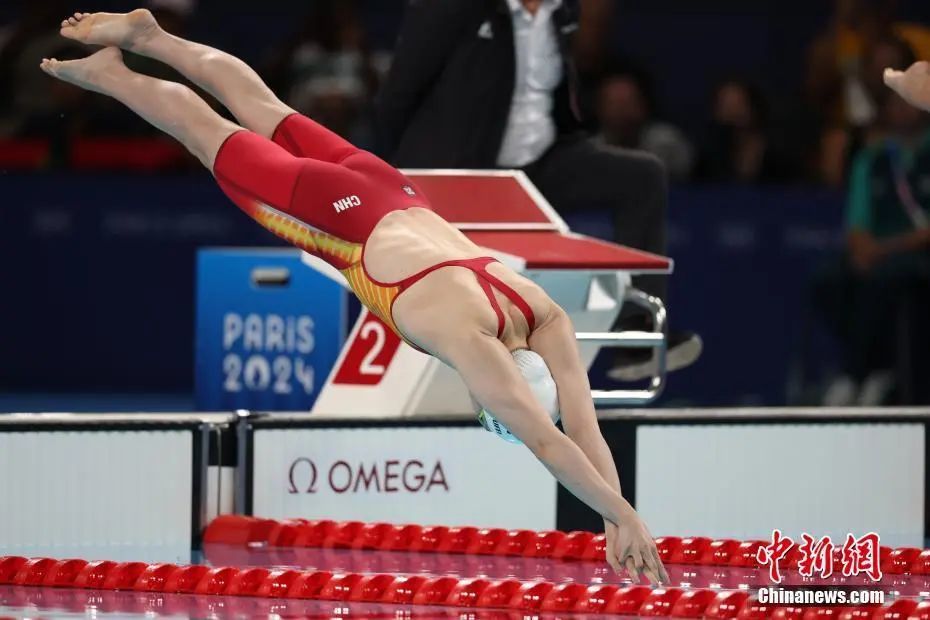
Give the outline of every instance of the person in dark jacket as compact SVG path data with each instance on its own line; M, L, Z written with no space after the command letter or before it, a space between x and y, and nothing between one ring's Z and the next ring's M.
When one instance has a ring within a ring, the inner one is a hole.
M606 208L614 214L616 242L660 255L666 251L667 176L661 162L652 155L636 151L603 148L588 139L581 127L578 99L579 83L571 53L573 34L579 29L580 5L578 0L410 0L390 71L375 104L381 153L399 168L522 168L559 213ZM650 350L628 350L623 352L610 376L619 379L634 380L648 376L654 368ZM670 371L690 364L701 354L701 338L691 333L671 333L668 363ZM664 276L635 278L634 284L649 294L663 299L667 296ZM623 329L649 328L644 317L632 315L623 317Z

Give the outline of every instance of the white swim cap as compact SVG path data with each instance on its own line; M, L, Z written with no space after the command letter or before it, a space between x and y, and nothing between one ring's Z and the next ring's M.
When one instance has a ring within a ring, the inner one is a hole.
M555 382L547 365L540 355L528 349L519 349L511 353L521 374L529 386L532 393L548 414L554 423L558 422L560 415L557 390ZM478 419L484 428L511 443L518 444L523 443L514 435L486 409L482 408L478 415Z

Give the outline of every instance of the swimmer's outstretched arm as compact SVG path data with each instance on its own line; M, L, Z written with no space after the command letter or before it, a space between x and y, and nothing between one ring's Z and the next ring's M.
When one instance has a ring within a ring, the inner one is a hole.
M930 63L923 60L914 64L904 72L886 68L884 76L885 83L909 103L914 106L930 112Z
M630 560L625 564L636 581L642 572L658 583L665 575L651 537L628 502L618 492L618 484L610 485L578 445L556 428L530 391L507 349L493 334L476 331L465 331L453 336L445 336L431 350L457 370L475 397L518 437L565 487L624 533L624 538L617 541L619 557Z
M607 483L620 495L621 491L618 472L612 454L601 432L593 403L587 372L579 354L574 328L568 315L562 308L552 303L549 312L529 338L529 347L543 357L552 374L557 386L562 423L566 433L587 456ZM625 563L627 552L623 547L641 543L648 547L645 553L655 554L659 579L668 581L667 573L658 558L652 538L644 524L637 518L619 528L605 520L605 531L608 537L607 559L616 572ZM636 540L644 531L648 540Z

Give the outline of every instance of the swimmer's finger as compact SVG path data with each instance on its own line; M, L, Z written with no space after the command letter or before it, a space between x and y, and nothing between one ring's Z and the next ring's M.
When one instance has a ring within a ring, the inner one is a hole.
M651 567L657 570L657 574L661 576L663 565L656 547L654 543L649 545L646 558Z
M621 564L625 566L626 560L633 555L634 550L631 544L627 544L621 547L617 546L620 550L617 556L618 560Z
M640 583L641 579L640 571L638 569L634 560L633 556L627 556L624 562L625 567L631 578L633 583L636 584Z
M617 559L615 559L611 562L609 562L609 565L614 574L618 576L622 576L624 568Z
M657 550L654 550L655 558L660 572L659 575L662 580L664 584L670 584L670 578L666 569L658 554Z
M647 579L651 584L658 585L662 585L662 581L655 573L651 568L645 568L643 572Z
M609 565L615 574L619 575L622 571L622 566L619 560L614 552L609 549L606 554L606 558Z
M660 585L664 583L662 566L656 554L654 549L648 549L645 555L646 573L650 580L657 585Z

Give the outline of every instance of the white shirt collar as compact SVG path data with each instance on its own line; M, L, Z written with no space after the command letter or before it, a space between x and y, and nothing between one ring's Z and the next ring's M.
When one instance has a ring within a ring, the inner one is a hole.
M506 0L511 13L528 12L520 0ZM563 0L543 0L541 8L546 7L551 7L551 10L554 10L561 6Z

